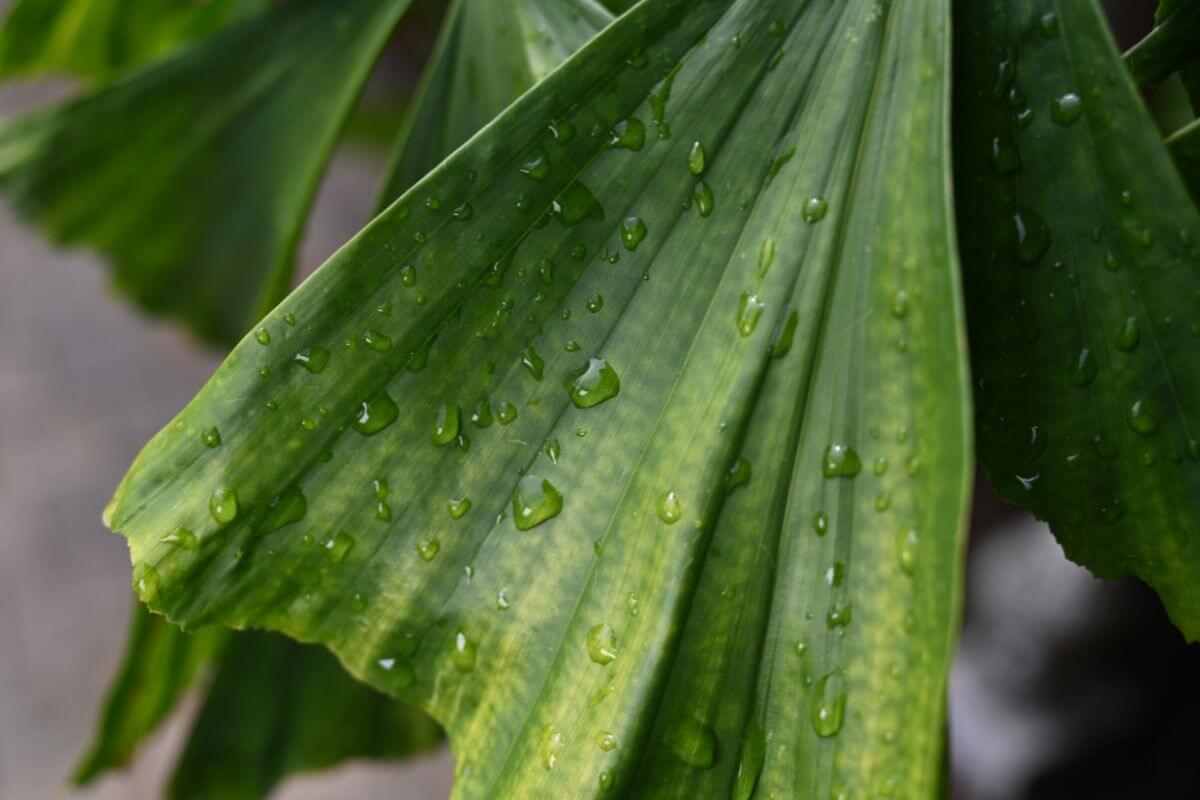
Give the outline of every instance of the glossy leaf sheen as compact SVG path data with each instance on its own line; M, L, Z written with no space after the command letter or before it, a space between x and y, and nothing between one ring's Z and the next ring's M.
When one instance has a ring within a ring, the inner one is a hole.
M391 206L264 320L270 345L246 338L192 403L144 451L117 492L105 518L129 539L149 604L181 622L266 626L329 645L355 674L398 696L418 700L447 726L458 762L457 797L728 796L930 795L940 780L946 671L956 622L963 520L970 473L965 361L948 196L948 10L942 1L658 0L632 8ZM596 384L620 392L588 408L573 403L568 377L601 358L615 375ZM351 427L363 405L387 397L400 411L388 426L365 437ZM294 492L306 497L306 516L269 532L267 506ZM688 155L697 140L706 150L703 178L714 194L706 217L688 202L697 186ZM217 489L237 494L238 517L218 526L208 501ZM610 146L617 124L638 118L646 133L639 148ZM199 546L187 554L159 544L164 528L196 530ZM319 374L293 364L293 354L319 346L331 353ZM621 239L629 217L646 227L634 250ZM392 339L385 353L361 343L368 329ZM199 437L212 424L221 430L221 447L208 449ZM824 457L838 445L839 473L826 478ZM744 293L756 297L753 325L739 311ZM548 129L566 119L576 134L564 141ZM434 433L456 419L453 440Z
M335 138L377 54L408 0L296 0L234 27L82 99L0 126L0 183L19 212L45 228L58 242L93 246L112 261L117 285L151 311L177 316L205 339L233 341L280 299L288 288L297 238Z
M1200 219L1109 37L1103 18L1090 0L993 0L959 3L956 138L958 195L972 200L958 206L976 384L980 459L1001 494L1048 520L1069 556L1105 578L1135 573L1157 589L1175 623L1193 640L1200 635L1200 331ZM1056 105L1069 93L1081 101L1071 120ZM1057 15L1053 27L1042 23L1048 13Z

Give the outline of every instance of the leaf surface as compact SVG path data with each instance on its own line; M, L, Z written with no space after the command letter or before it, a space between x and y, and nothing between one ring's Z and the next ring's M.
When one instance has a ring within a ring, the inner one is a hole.
M1167 138L1166 143L1176 167L1190 192L1194 204L1200 207L1200 120L1195 120Z
M266 318L269 345L246 338L194 401L147 446L118 490L105 518L129 539L143 598L178 622L268 626L330 647L357 676L431 710L452 735L459 797L726 796L930 795L940 783L945 679L957 617L962 531L971 471L965 360L949 205L947 4L937 1L661 0L638 4L398 199ZM161 539L181 525L198 534L198 549L184 554Z
M611 21L612 15L592 0L453 0L412 108L398 136L380 198L380 209L387 206L530 87L540 80Z
M1155 85L1200 56L1200 0L1185 0L1170 8L1157 21L1155 28L1125 54L1124 60L1135 82L1140 85Z
M17 0L0 28L0 77L58 72L67 72L99 80L163 56L185 43L203 38L232 23L263 11L268 7L268 0L46 0Z
M981 460L1001 494L1047 519L1070 557L1104 578L1134 573L1156 588L1172 618L1191 640L1200 635L1200 374L1197 323L1200 292L1200 219L1092 1L993 0L959 3L956 134L958 217L971 326Z
M298 235L336 136L379 51L408 0L297 0L232 28L79 100L0 126L0 183L17 209L62 243L92 246L113 262L116 284L149 310L178 317L204 339L233 341L240 336L287 292Z

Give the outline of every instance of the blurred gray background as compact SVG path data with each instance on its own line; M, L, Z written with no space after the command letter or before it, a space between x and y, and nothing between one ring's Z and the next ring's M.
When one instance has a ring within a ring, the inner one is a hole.
M92 731L100 701L121 655L131 599L126 544L103 528L99 512L139 449L197 390L221 359L169 325L146 318L110 291L105 267L87 253L57 252L0 204L0 800L73 797L131 800L157 797L187 731L189 707L152 740L128 772L102 779L93 790L72 795L64 783ZM995 499L981 475L973 523L965 625L950 689L949 738L952 796L961 800L1021 800L1025 798L1188 798L1200 796L1200 660L1167 622L1154 595L1136 582L1103 584L1068 562L1043 524ZM454 765L446 749L403 763L360 762L287 781L273 796L282 800L317 798L422 800L447 797ZM342 147L323 185L300 254L302 273L313 269L364 223L384 160L380 149ZM0 87L0 117L64 96L66 85L43 83ZM1135 38L1153 2L1123 3L1125 39ZM410 88L416 77L411 60L385 64L394 82ZM432 32L417 30L410 37L432 41Z

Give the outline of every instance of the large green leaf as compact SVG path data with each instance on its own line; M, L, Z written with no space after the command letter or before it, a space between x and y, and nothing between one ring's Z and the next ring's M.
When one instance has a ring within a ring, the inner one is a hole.
M105 515L129 540L144 600L179 622L266 626L331 647L351 670L381 689L420 702L447 726L459 764L458 797L725 796L929 795L940 782L945 678L957 616L963 519L971 471L965 365L948 189L948 9L942 0L718 0L649 0L621 17L386 210L265 319L270 345L244 340L196 398L140 455ZM162 542L181 526L198 538L191 552Z
M205 669L224 650L229 633L220 627L209 627L190 635L150 613L138 602L135 607L124 659L109 692L94 741L78 767L72 779L79 785L87 784L105 771L128 764L138 746L161 725L176 708L181 698Z
M231 799L264 797L277 781L289 773L318 769L352 757L397 757L425 749L440 741L440 730L421 712L405 703L386 699L350 677L324 648L299 644L283 636L256 631L234 632L212 625L189 634L149 612L139 602L135 609L125 660L107 700L97 737L73 778L78 785L85 785L107 770L127 765L140 743L156 731L189 691L201 691L206 698L172 782L170 796Z
M1191 194L1193 202L1200 207L1200 120L1196 120L1168 137L1166 143L1177 168Z
M1190 639L1200 636L1200 372L1197 314L1200 297L1200 220L1092 0L959 2L956 134L958 208L976 385L980 458L1002 495L1027 506L1050 523L1069 556L1105 578L1134 572L1157 589L1174 621Z
M82 99L0 127L0 182L18 209L63 243L93 246L113 261L117 285L151 310L179 317L204 338L232 340L240 336L284 295L289 285L296 241L336 136L377 54L409 0L297 0L237 26Z
M436 48L423 76L417 98L399 134L381 191L380 208L387 206L519 96L581 46L610 21L613 16L592 0L452 0Z
M1161 16L1152 32L1125 54L1125 62L1135 82L1142 86L1156 84L1200 56L1200 0L1182 0Z
M266 796L278 781L289 774L323 768L349 758L395 758L428 749L441 740L441 731L424 713L406 703L381 697L376 691L352 679L324 648L302 645L277 634L249 631L231 636L183 754L171 780L168 797L186 799L256 800Z
M184 43L202 38L231 23L267 9L269 0L92 0L17 0L0 29L0 77L59 71L100 79L163 56Z

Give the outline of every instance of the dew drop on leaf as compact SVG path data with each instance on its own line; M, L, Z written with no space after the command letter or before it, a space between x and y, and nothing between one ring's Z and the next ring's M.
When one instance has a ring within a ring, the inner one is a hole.
M470 672L475 668L477 657L477 649L475 644L467 638L464 632L460 630L455 634L452 658L455 666L460 672Z
M898 563L902 571L910 575L914 573L919 542L919 536L916 528L906 527L898 531L896 537L896 550Z
M1050 114L1053 122L1063 126L1070 125L1081 115L1083 108L1082 98L1074 92L1067 92L1052 101Z
M514 490L512 501L513 518L516 528L522 531L529 530L553 518L561 512L563 505L563 495L547 480L536 475L528 474L521 478Z
M361 404L360 411L352 424L355 431L365 436L371 436L381 431L393 423L399 417L399 407L385 391L372 399Z
M844 686L844 682L839 672L835 671L827 674L818 680L813 687L813 696L811 704L811 722L814 732L822 738L832 737L839 732L843 724L845 707L847 696Z
M606 665L615 660L617 656L617 642L615 633L611 625L601 623L590 628L587 635L587 651L591 660L597 664Z
M238 500L236 490L226 487L219 487L211 496L209 502L210 513L217 524L222 526L230 524L238 517Z
M426 561L430 561L434 559L440 550L440 540L435 537L420 540L417 545L418 552L421 558Z
M1140 329L1138 321L1136 317L1130 316L1125 319L1117 335L1115 343L1118 349L1128 352L1136 348L1140 340Z
M697 768L706 769L712 767L716 760L717 748L717 738L713 728L690 714L678 717L668 724L664 737L664 743L673 754L684 763Z
M824 476L828 478L851 478L857 475L861 469L861 462L855 450L848 445L837 443L833 443L828 446L824 454L822 467Z
M597 746L603 751L608 752L614 750L618 745L618 741L616 736L606 731L601 731L597 733L596 740Z
M660 520L668 524L673 524L681 518L682 514L682 504L675 491L666 491L659 499L656 509L656 513Z
M356 540L346 532L339 532L325 542L324 547L328 558L334 563L341 563L349 552Z
M627 251L635 251L640 243L646 236L648 231L644 222L639 217L631 215L626 217L622 222L620 235L623 244Z
M619 395L620 383L617 373L605 359L592 357L586 365L570 373L565 384L573 404L580 408L590 408Z
M1020 207L1012 214L1009 238L1010 249L1015 258L1022 264L1033 265L1039 261L1050 244L1050 231L1043 219L1029 208Z
M445 403L439 407L435 420L434 429L431 437L434 444L438 446L443 446L452 442L458 437L460 429L460 410L458 405L453 403Z
M802 217L806 223L812 224L821 220L826 214L828 206L827 202L823 197L815 196L806 200L802 208Z
M212 426L201 433L201 441L206 447L215 448L221 444L221 439L220 434L216 426Z
M1148 401L1143 399L1138 399L1131 404L1128 413L1128 420L1131 428L1140 435L1148 435L1153 433L1157 430L1158 424L1156 416Z
M269 331L264 327L259 327L254 332L254 339L261 345L266 346L270 344L271 339Z
M757 294L747 293L742 293L739 302L737 320L737 326L739 334L744 337L752 334L765 307L764 303Z
M324 370L329 360L329 352L326 348L318 346L302 349L294 356L294 360L311 373L318 374Z
M164 537L160 542L186 550L193 551L197 549L198 544L198 540L194 532L186 528L181 527Z
M467 496L459 499L450 499L447 504L448 511L451 517L456 520L461 518L468 512L471 507L471 501Z
M698 141L694 141L690 149L688 156L688 168L691 173L698 176L704 173L706 166L706 152L702 143Z
M709 184L704 181L698 181L695 185L692 196L698 212L701 217L706 217L712 212L714 205L714 194Z

